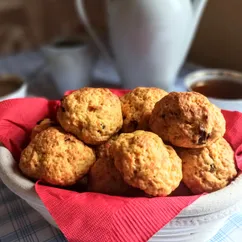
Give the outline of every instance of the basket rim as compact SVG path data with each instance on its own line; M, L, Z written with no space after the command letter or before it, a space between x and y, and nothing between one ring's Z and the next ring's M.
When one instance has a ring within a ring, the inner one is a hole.
M211 214L216 213L230 207L239 202L242 201L242 172L237 178L226 187L218 191L209 194L203 195L194 202L180 212L177 216L177 218L191 217L202 216ZM9 150L0 144L0 177L5 185L17 195L27 201L30 201L38 206L44 206L38 195L35 190L35 183L31 181L27 178L22 175L17 166L17 164Z

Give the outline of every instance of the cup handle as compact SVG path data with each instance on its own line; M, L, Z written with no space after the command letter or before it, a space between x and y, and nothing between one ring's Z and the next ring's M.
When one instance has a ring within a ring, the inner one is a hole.
M101 40L96 33L91 25L87 16L86 11L85 9L83 0L77 0L75 1L76 7L76 9L79 16L81 20L84 25L84 26L90 35L93 39L94 42L100 51L101 53L107 60L112 62L112 59L107 49Z

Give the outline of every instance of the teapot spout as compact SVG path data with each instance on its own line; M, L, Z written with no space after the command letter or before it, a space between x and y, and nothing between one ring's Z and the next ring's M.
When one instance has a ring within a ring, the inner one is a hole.
M186 50L189 50L193 41L195 35L201 18L206 5L208 1L209 0L190 0L191 6L191 12L192 14L191 19L186 37ZM183 57L184 60L186 55L186 53Z
M186 0L188 1L183 1L185 2L189 5L190 15L187 23L189 27L188 27L186 32L184 34L184 44L183 53L181 56L181 63L180 68L182 64L183 64L187 54L187 52L190 48L197 30L200 20L208 0Z
M193 11L193 22L192 31L190 32L195 33L201 18L203 12L208 0L191 0L193 7L192 5Z

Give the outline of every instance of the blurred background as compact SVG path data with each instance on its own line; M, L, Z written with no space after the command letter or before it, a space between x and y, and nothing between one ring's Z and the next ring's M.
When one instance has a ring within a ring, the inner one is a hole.
M36 49L42 45L48 43L57 37L65 35L70 35L74 33L80 33L84 31L76 12L73 0L0 0L0 55L6 55L15 54L23 51ZM188 57L189 60L210 67L215 67L230 68L238 70L242 70L242 34L241 30L242 18L241 12L242 6L242 1L238 0L213 0L208 2L194 41ZM92 23L98 32L104 36L107 31L106 20L104 12L105 5L103 0L86 0L86 5L88 10L88 14Z
M73 0L1 0L0 3L0 54L5 55L14 54L23 51L35 49L54 40L59 37L83 32L84 28L81 24L75 9L75 5ZM104 13L104 1L88 0L86 3L91 22L99 32L105 32L106 28Z

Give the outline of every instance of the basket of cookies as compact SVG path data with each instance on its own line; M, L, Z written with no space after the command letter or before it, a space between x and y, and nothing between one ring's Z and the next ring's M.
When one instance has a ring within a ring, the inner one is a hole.
M66 93L61 100L47 100L43 98L32 98L16 99L0 102L0 176L6 186L35 209L51 224L61 230L69 241L185 241L206 241L214 235L230 215L238 210L242 200L242 178L241 174L242 164L242 113L221 110L214 105L204 96L195 92L172 92L168 93L161 89L148 87L138 87L132 90L119 90L86 87Z

